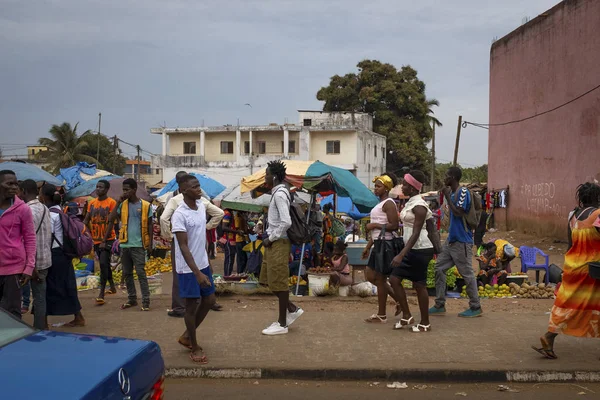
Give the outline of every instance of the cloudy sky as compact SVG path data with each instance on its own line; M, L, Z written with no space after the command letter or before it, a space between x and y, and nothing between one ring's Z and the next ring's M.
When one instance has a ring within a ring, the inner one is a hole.
M160 136L150 135L149 129L165 123L171 127L232 124L263 124L298 120L296 109L320 109L323 105L314 97L319 88L327 84L330 76L354 71L358 60L369 58L391 63L398 67L409 63L427 84L427 96L438 99L442 105L435 112L445 126L437 131L439 161L451 160L458 114L471 121L488 122L489 51L493 39L501 37L520 26L525 17L532 18L552 7L559 0L436 0L359 0L203 0L0 0L0 146L5 154L25 154L24 145L35 143L54 123L79 122L81 130L97 128L98 113L102 112L102 131L111 136L115 134L152 152L160 152ZM487 162L487 131L468 126L462 133L459 160L463 165L477 165ZM126 153L133 154L133 149L123 147Z

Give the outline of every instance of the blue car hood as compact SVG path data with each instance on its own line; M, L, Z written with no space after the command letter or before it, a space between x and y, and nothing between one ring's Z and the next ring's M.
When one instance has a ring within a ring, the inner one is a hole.
M42 331L0 348L0 384L2 392L7 398L36 398L77 399L89 397L94 390L101 396L92 398L112 398L107 392L108 386L118 385L117 375L120 368L125 367L131 380L132 389L136 386L136 390L146 390L162 373L164 366L159 346L153 342L130 339L47 331ZM110 385L102 384L108 377Z

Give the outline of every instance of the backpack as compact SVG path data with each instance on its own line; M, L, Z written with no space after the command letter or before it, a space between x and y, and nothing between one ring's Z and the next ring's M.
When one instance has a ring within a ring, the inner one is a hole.
M292 224L287 231L287 236L291 243L296 244L301 244L310 242L311 238L311 232L307 223L304 212L299 204L294 203L289 192L285 191L284 192L290 202L290 216ZM273 200L273 196L271 200Z
M67 215L62 210L50 209L50 212L59 214L63 231L63 243L59 242L53 234L53 240L57 242L66 255L70 257L78 257L80 258L87 255L92 251L94 243L90 234L81 220L74 215Z
M469 189L465 189L469 191L471 198L471 204L467 214L463 219L463 223L467 231L474 231L478 227L480 220L482 212L482 199L481 195L477 192L472 191Z
M343 222L337 218L333 217L332 218L332 225L331 232L332 236L336 238L343 237L346 235L346 228Z

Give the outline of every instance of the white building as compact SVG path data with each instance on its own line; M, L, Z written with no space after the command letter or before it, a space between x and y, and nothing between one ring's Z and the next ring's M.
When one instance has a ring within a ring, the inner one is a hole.
M351 171L368 187L372 187L371 179L385 171L386 141L385 137L372 131L373 121L372 116L364 113L334 112L299 110L299 124L273 124L257 126L234 126L230 125L209 127L167 128L153 128L150 133L162 135L162 155L152 157L153 168L162 168L164 182L171 180L178 171L196 172L205 174L227 186L239 182L242 177L249 175L261 168L265 168L268 161L283 159L319 161Z

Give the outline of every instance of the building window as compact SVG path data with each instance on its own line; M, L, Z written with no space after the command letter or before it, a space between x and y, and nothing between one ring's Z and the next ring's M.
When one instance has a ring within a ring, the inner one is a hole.
M196 154L196 142L184 142L183 145L183 153L186 154Z
M257 142L258 146L258 154L266 154L266 142L264 141L259 141Z
M381 149L383 159L384 158L386 157L385 148L386 147L382 147Z
M377 146L374 146L374 157L377 158Z
M303 126L312 126L312 119L304 119L303 122Z
M327 141L326 144L326 153L329 154L340 154L340 141Z
M160 169L157 168L155 171L155 174L158 175L160 174Z
M35 149L32 149L31 152L32 155L35 155Z
M221 154L233 154L234 152L234 150L233 141L222 141L220 142Z
M249 141L245 141L244 144L244 154L249 154L250 152L250 143Z
M294 141L289 141L288 144L288 153L295 154L296 152L296 142ZM284 141L282 141L281 144L281 152L284 153Z

